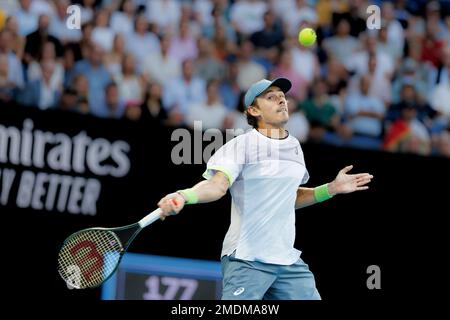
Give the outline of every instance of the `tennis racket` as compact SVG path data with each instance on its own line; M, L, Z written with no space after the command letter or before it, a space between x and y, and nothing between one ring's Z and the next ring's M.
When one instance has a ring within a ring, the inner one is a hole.
M154 222L160 218L161 209L158 208L143 218L139 222L129 225L116 228L90 228L79 231L69 236L64 242L60 250L58 257L58 271L60 275L66 282L69 287L80 289L97 287L107 280L116 270L124 254L131 243L141 230Z

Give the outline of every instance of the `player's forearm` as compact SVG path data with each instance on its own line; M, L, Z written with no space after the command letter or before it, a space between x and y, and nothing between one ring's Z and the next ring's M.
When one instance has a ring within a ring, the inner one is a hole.
M177 191L167 195L158 202L158 206L163 210L160 214L162 219L164 219L170 215L179 213L183 209L184 205L188 204L205 203L215 201L219 199L225 195L228 189L230 184L228 176L222 172L216 172L210 179L197 183L194 187Z
M314 188L306 188L302 187L297 190L297 195L295 205L295 209L299 209L321 202L330 198L338 193L335 186L335 182L333 182Z
M295 209L298 209L306 207L314 204L317 203L317 202L314 195L314 189L312 188L302 188L304 187L297 189L297 195L295 203Z
M220 199L226 194L227 190L227 186L222 184L215 181L205 180L200 182L190 189L196 194L198 199L198 203L203 203L212 202Z

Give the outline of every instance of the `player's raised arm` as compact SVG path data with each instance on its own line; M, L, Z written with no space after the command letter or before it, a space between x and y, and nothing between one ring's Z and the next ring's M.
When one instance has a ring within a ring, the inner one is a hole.
M335 195L349 193L356 191L366 190L370 187L366 186L374 176L368 173L350 174L346 174L354 167L351 165L340 170L335 179L331 182L315 188L299 188L297 191L297 196L295 206L296 209L302 208L313 204L327 200Z
M158 202L158 206L162 209L161 218L163 219L168 216L179 213L186 204L204 203L216 201L225 195L230 185L228 177L222 171L217 171L210 179L199 182L194 187L178 191L167 195Z

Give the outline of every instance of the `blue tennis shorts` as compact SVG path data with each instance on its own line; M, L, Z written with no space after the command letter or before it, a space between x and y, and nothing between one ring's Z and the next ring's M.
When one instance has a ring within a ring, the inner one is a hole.
M248 261L235 258L234 254L222 257L221 262L223 278L223 283L222 300L322 300L316 287L314 277L307 264L300 258L296 263L287 266L283 265L270 264L254 261Z

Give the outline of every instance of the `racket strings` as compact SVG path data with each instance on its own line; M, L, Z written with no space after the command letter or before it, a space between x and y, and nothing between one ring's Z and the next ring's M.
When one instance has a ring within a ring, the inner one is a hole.
M66 240L59 254L58 261L58 270L63 279L70 285L76 288L80 288L95 287L99 285L114 272L124 250L118 238L113 232L106 230L89 229L78 233Z

